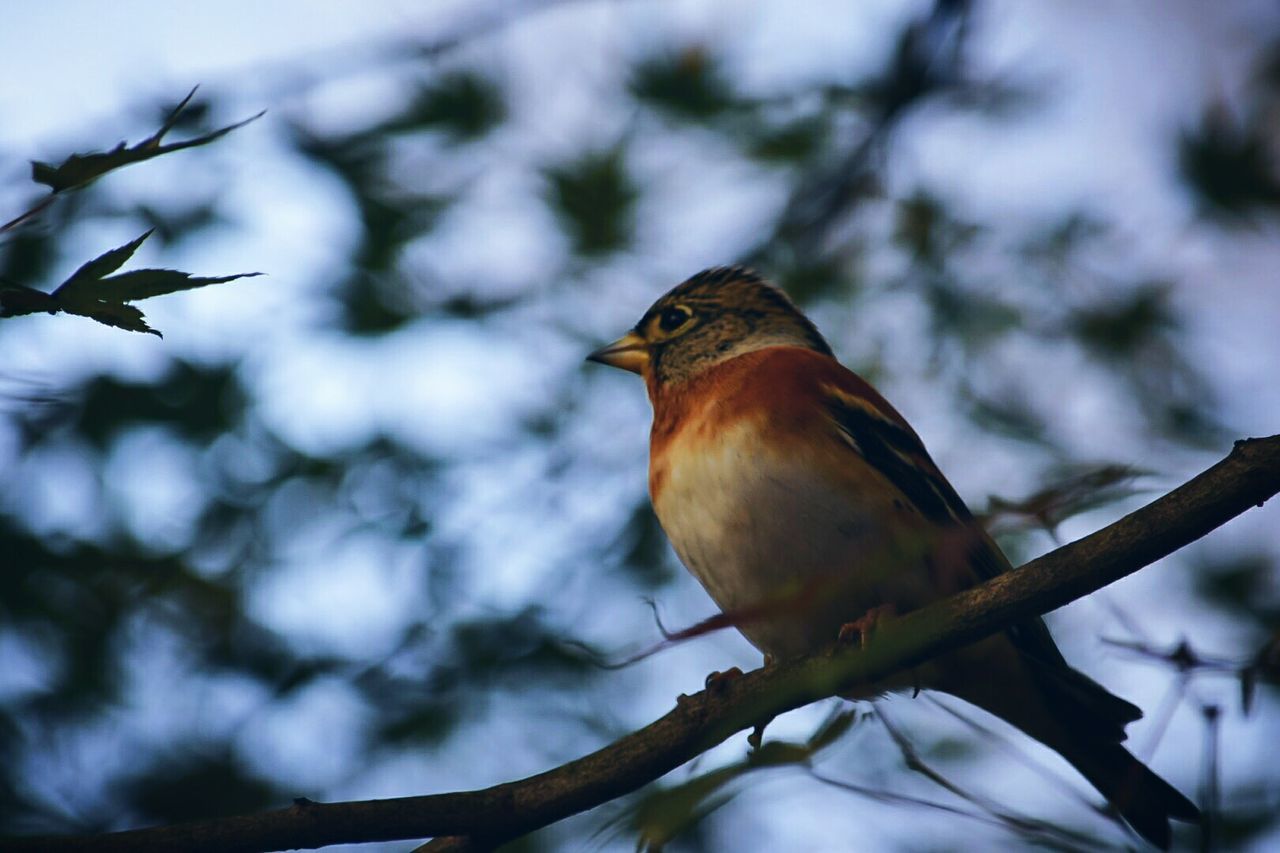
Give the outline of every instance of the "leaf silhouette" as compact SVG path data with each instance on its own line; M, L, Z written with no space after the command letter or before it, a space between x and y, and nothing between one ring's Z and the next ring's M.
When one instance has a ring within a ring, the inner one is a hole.
M106 173L125 166L179 150L205 145L261 117L265 110L246 119L191 139L169 144L162 144L163 138L176 124L183 110L187 107L199 87L195 87L170 113L154 134L131 147L122 142L110 151L73 154L57 166L44 162L32 161L32 177L34 181L49 186L54 194L81 187Z
M154 229L150 229L128 243L115 249L110 250L84 264L53 292L54 297L72 297L92 284L120 268L152 233Z
M20 285L0 287L0 317L41 312L55 313L59 311L88 317L106 325L133 331L162 335L147 324L141 310L127 303L151 297L259 275L251 273L212 277L198 277L181 271L165 269L140 269L113 275L136 251L153 231L149 230L130 242L108 251L84 264L50 294Z

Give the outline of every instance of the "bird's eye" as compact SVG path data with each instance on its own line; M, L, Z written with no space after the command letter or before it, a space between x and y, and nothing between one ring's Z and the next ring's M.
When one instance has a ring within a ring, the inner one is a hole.
M659 318L659 328L664 332L668 333L673 332L685 324L692 317L692 313L686 306L674 306L664 309Z

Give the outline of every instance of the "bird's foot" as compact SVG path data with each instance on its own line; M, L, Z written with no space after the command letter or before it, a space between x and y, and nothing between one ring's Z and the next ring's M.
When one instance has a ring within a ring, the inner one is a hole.
M894 618L897 614L896 607L890 603L886 603L873 608L857 620L846 623L839 629L837 640L840 645L852 645L855 640L859 643L860 648L865 648L872 633L884 622Z
M730 666L727 670L712 672L703 683L711 693L718 693L738 679L742 678L742 671L735 666Z
M713 695L722 694L727 688L729 684L743 676L742 670L736 666L724 671L714 671L707 676L704 683L707 692ZM681 692L676 698L677 707L683 706L693 701L695 698Z
M742 670L737 667L733 667L725 671L715 671L709 674L705 680L705 685L706 689L712 692L722 692L729 684L743 676Z

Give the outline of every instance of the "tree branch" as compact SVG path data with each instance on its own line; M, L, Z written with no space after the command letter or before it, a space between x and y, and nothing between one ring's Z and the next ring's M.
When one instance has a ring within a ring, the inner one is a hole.
M885 677L1002 629L1019 620L1050 611L1132 573L1186 545L1280 491L1280 437L1239 441L1228 457L1170 493L1105 528L975 588L883 624L864 648L781 664L677 701L677 708L655 722L591 754L538 775L482 790L370 801L322 804L301 800L285 810L93 836L3 839L0 848L13 853L75 851L263 851L369 841L437 837L428 850L486 849L638 789L758 721Z

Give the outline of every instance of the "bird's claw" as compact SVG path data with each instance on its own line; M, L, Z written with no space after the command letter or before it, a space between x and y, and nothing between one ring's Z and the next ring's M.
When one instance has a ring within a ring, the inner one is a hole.
M742 670L736 666L724 671L714 671L707 676L704 683L707 690L714 692L722 692L729 684L743 676Z
M891 604L886 603L870 609L859 619L843 624L838 631L837 642L843 646L852 645L856 639L860 647L866 649L871 634L884 622L896 616L896 608Z

